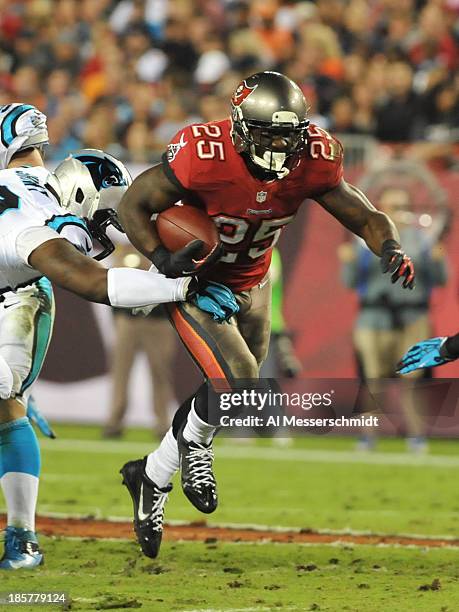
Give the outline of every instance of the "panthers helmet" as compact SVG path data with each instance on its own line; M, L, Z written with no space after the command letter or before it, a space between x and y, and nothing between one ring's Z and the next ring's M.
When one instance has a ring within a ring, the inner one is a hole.
M13 156L17 153L26 149L35 148L40 149L49 142L47 127L47 117L32 105L19 103L13 103L0 106L0 169L7 168Z
M305 148L309 123L307 118L308 106L302 91L294 82L284 75L276 72L264 71L255 74L242 81L237 88L231 100L232 120L232 140L237 152L247 156L262 172L266 178L284 178L292 168L299 153Z
M92 236L101 243L104 250L94 258L99 260L104 258L113 251L114 247L112 242L106 234L107 227L112 224L118 231L123 231L117 218L116 209L123 195L132 182L131 176L125 166L117 159L101 150L93 149L84 149L72 154L57 166L53 174L58 183L61 200L61 205L71 213L86 220Z

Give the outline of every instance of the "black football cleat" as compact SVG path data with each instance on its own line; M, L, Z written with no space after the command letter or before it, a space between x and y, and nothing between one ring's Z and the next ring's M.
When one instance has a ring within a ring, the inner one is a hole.
M214 512L218 506L217 488L216 481L212 469L214 454L211 444L207 445L199 443L186 441L183 435L183 425L177 436L181 474L181 482L183 491L191 503L200 511L207 514Z
M159 552L162 538L164 513L164 505L172 488L172 483L162 489L149 479L145 472L146 456L142 459L128 462L119 470L123 477L122 483L126 486L132 498L134 511L134 529L139 543L143 552L147 557L156 558Z

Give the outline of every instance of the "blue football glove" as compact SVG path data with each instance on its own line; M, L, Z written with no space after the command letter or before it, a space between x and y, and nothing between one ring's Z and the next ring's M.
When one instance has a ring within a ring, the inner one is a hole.
M417 369L435 367L446 363L453 360L441 354L440 350L448 337L435 337L419 342L411 347L402 358L397 367L397 373L406 374Z
M188 292L187 299L193 303L201 310L210 314L215 321L222 323L228 320L239 311L239 307L231 290L223 284L209 281L199 281L195 280L190 283L190 288Z
M31 422L35 424L42 433L44 435L52 439L57 438L55 434L44 415L40 412L32 395L29 395L27 402L27 416Z

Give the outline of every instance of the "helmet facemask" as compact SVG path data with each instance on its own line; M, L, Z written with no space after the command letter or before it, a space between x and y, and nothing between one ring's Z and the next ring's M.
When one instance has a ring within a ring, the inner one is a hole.
M233 119L234 132L236 133L236 149L239 153L243 152L247 153L253 163L270 173L276 174L279 179L284 178L294 166L298 155L306 146L309 121L304 121L300 124L295 113L283 112L274 115L283 115L286 120L280 121L278 117L273 119L273 123L258 121L244 120L243 118ZM240 109L236 108L234 114L240 113Z

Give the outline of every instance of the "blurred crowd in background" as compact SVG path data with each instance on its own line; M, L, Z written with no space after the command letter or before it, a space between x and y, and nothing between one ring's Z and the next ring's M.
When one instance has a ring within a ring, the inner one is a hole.
M50 142L49 157L57 159L80 147L99 147L125 160L144 164L157 160L175 131L187 123L225 118L229 112L229 99L240 79L262 69L282 70L302 87L311 107L311 120L332 132L372 136L381 141L409 143L419 141L429 144L428 156L440 155L448 166L455 163L451 148L459 138L459 0L319 0L313 1L260 0L0 0L0 104L16 101L33 103L49 116Z

